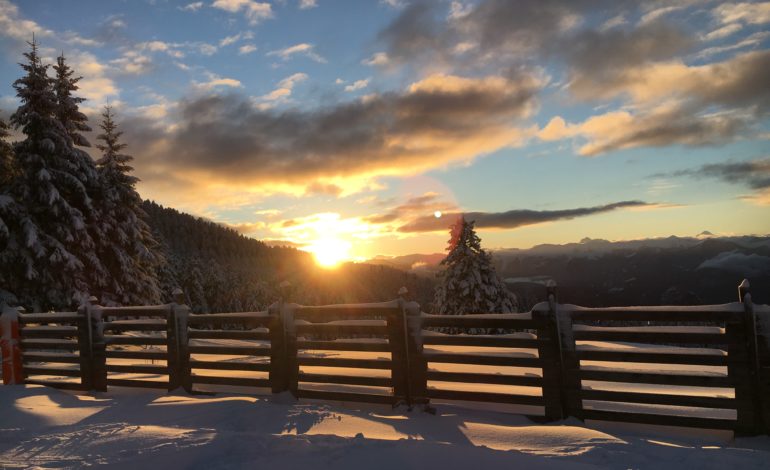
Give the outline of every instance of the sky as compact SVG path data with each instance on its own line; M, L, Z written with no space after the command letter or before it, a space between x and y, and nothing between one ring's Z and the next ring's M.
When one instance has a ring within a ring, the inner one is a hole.
M97 127L104 105L113 106L134 164L141 197L232 227L247 236L306 249L331 261L444 251L449 227L460 214L475 222L485 248L525 248L544 243L566 243L588 238L623 240L671 236L769 234L770 225L770 2L729 3L704 0L532 0L424 1L392 0L205 0L0 1L0 115L6 118L19 105L12 84L21 74L20 63L33 31L47 63L63 52L82 79L79 92L92 127Z

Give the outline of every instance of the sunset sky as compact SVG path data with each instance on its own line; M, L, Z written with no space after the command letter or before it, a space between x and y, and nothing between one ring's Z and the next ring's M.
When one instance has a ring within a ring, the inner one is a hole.
M22 74L18 64L34 31L48 63L63 50L82 79L80 92L94 128L102 105L113 104L146 199L231 226L251 237L301 245L312 251L343 253L349 260L384 255L441 252L446 246L448 226L460 211L475 221L486 248L517 247L577 241L585 237L620 240L652 237L770 233L770 2L732 3L698 0L668 1L491 0L479 1L336 0L74 1L50 0L0 1L0 112L5 119L19 105L11 83Z

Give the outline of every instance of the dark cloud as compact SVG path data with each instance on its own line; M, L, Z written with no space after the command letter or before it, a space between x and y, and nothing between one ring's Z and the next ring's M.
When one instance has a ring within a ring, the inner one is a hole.
M743 185L754 190L764 190L770 188L770 158L765 158L757 160L740 162L730 162L704 165L696 169L685 170L664 174L659 174L654 176L669 176L676 177L687 176L697 178L703 178L718 179L728 183Z
M535 96L541 85L534 77L468 79L438 75L414 84L403 93L390 93L308 111L294 109L283 111L257 109L249 98L233 94L198 96L182 100L177 107L178 119L173 130L161 136L159 129L139 119L123 123L127 136L143 147L133 150L137 158L145 158L155 167L175 168L179 172L195 172L243 183L276 182L302 184L317 192L338 193L339 188L328 185L328 181L314 182L314 178L331 178L382 173L396 174L440 166L452 161L467 159L514 143L521 132L521 120L529 116L535 105Z
M401 204L390 209L384 214L377 214L364 218L364 221L373 224L383 224L393 222L400 220L407 220L423 216L427 214L433 215L436 211L452 211L457 210L457 206L442 200L440 195L436 193L426 193L426 194L408 199L405 203Z
M483 212L448 213L437 219L434 215L420 217L398 228L399 233L444 231L462 215L467 221L475 220L477 228L513 229L523 226L560 220L566 220L609 212L619 209L628 208L635 208L654 207L655 205L640 201L624 201L600 206L561 210L545 211L525 210L521 209L495 213Z

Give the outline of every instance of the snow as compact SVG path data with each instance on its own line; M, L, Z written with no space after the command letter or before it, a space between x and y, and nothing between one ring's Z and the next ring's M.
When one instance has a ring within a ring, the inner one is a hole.
M573 419L549 424L537 424L520 415L484 411L446 404L438 405L438 415L374 405L345 406L335 403L306 401L298 402L287 394L255 397L222 393L215 396L191 396L186 394L112 388L109 393L77 394L32 385L0 386L0 468L80 468L88 466L106 466L117 469L152 468L235 469L274 465L278 468L403 469L433 468L466 470L470 468L585 469L605 468L708 469L762 468L770 459L770 437L732 439L723 433L688 430L684 435L663 427L585 424Z

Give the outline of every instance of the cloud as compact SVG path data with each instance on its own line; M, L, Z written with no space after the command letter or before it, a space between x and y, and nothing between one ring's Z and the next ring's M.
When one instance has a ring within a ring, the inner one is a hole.
M261 97L262 100L271 101L283 100L289 97L292 93L294 86L299 83L308 79L308 75L304 73L297 73L285 78L279 82L277 88L271 92Z
M250 30L245 32L241 32L234 35L225 37L219 41L219 47L224 47L235 43L241 40L254 39L254 34Z
M316 0L299 0L299 9L308 9L317 7L318 5Z
M770 51L756 51L736 56L724 62L694 66L688 66L680 62L655 63L627 69L622 77L618 77L615 84L596 82L585 86L580 92L584 97L609 99L626 96L632 103L624 109L593 116L580 123L569 124L559 117L554 118L537 134L543 141L577 137L587 141L580 149L581 154L590 156L626 148L680 144L695 146L717 145L737 139L754 135L757 131L757 124L770 113L770 89L766 85L770 80Z
M348 92L351 92L359 90L367 87L368 86L371 79L367 78L368 79L364 79L358 80L349 85L345 86L344 90Z
M204 5L202 1L197 1L199 2L194 2L187 4L188 5L178 7L180 10L185 11L196 12L201 9Z
M432 192L428 192L420 196L413 197L401 204L391 208L382 214L374 214L363 219L370 224L388 224L393 223L404 224L417 218L426 217L434 217L436 211L446 212L457 211L458 208L456 204L442 200L440 194Z
M652 177L666 176L673 177L690 177L700 179L716 179L727 183L741 185L755 191L750 195L742 196L743 199L763 205L770 204L770 158L765 158L748 161L707 164L695 169L682 170L665 174L652 175Z
M119 74L128 75L141 75L149 72L155 67L150 57L150 56L131 50L123 53L122 56L117 59L111 60L110 63Z
M761 2L759 3L725 3L716 7L712 11L712 15L723 23L727 24L737 22L744 22L750 24L761 24L770 23L770 2Z
M383 66L389 64L389 59L387 53L383 52L377 52L370 57L361 61L362 65L375 66Z
M695 269L716 269L728 271L746 277L763 276L770 272L770 257L760 255L756 253L746 254L735 251L723 252L714 257L703 262Z
M316 53L312 44L304 43L300 43L283 49L275 50L268 52L266 56L275 56L279 57L283 60L288 60L295 55L302 55L307 57L314 61L321 63L325 63L328 61Z
M476 228L499 229L513 229L524 226L563 220L567 220L610 212L621 209L632 208L644 208L656 205L640 201L621 201L621 202L591 207L560 210L541 211L520 209L503 212L481 212L447 213L438 218L431 214L417 218L398 228L399 232L408 233L445 231L461 216L470 221L475 221Z
M247 44L240 47L239 46L238 53L240 55L244 55L249 54L256 51L257 49L256 45L251 44Z
M232 13L243 11L250 24L254 25L265 19L269 19L273 17L272 9L270 3L263 3L250 0L216 0L211 6L214 8L220 9Z
M227 88L240 88L243 86L239 80L230 78L225 78L218 76L214 74L208 74L209 81L205 82L195 82L193 86L199 91L210 91L216 88L224 87Z
M477 79L437 75L415 83L400 93L393 92L306 111L291 109L278 111L256 107L248 97L231 94L195 95L179 102L173 131L158 136L156 129L134 122L125 134L141 146L133 153L143 156L157 174L172 170L178 174L184 173L197 180L205 180L235 188L267 189L273 192L290 191L311 186L315 182L340 186L346 193L366 187L368 179L385 175L412 174L458 162L469 161L477 156L509 146L521 145L533 132L521 122L530 117L536 105L535 96L542 83L532 76L504 77L495 76ZM198 85L200 89L218 86L239 86L213 76L211 81ZM292 75L279 84L279 89L292 87L304 75Z

